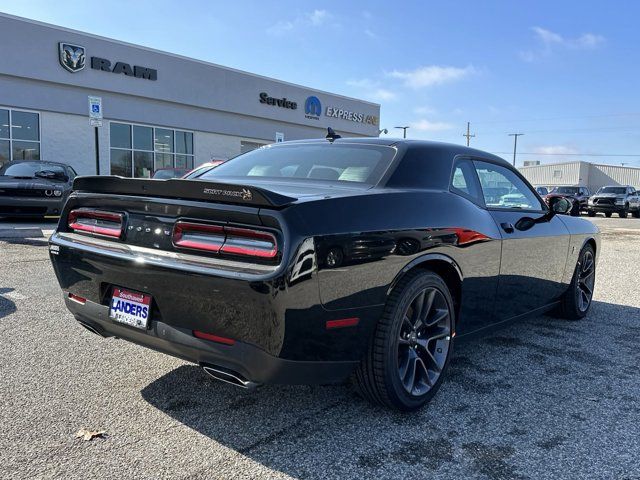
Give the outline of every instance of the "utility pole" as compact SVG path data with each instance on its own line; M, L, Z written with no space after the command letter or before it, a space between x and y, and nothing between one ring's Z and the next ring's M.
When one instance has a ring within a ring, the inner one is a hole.
M515 168L516 162L517 140L518 136L521 136L525 134L521 133L511 133L513 134L508 134L508 136L513 136L514 138L514 144L513 161L513 165Z
M466 137L466 144L468 148L470 145L470 138L476 137L475 136L475 134L470 134L470 122L467 122L467 129L466 134L463 134L464 137Z
M407 126L396 126L398 127L393 127L397 129L402 129L403 131L403 138L407 139L406 138L406 130L411 127Z

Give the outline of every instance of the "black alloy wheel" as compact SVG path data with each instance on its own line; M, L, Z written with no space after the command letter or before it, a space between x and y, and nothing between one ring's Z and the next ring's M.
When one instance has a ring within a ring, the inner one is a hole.
M453 350L453 328L455 324L455 313L449 288L438 275L431 271L419 270L407 274L397 285L389 296L384 314L379 321L369 350L355 374L354 383L361 395L372 402L403 411L411 411L419 408L434 396L441 383Z
M570 319L581 319L586 315L592 303L595 281L596 268L594 248L590 245L586 245L580 253L572 281L570 286L563 299L561 307L563 317Z
M408 393L415 396L419 396L427 392L437 381L442 372L448 356L451 337L451 320L447 302L442 292L434 287L428 287L421 290L415 297L405 312L397 341L398 372L401 383Z
M576 294L578 298L578 307L582 312L586 312L591 304L595 282L595 258L592 249L584 249L581 260L578 265L578 279L576 291Z
M327 267L332 268L336 268L342 265L344 259L344 255L342 251L339 247L332 247L328 252L326 256L326 263Z

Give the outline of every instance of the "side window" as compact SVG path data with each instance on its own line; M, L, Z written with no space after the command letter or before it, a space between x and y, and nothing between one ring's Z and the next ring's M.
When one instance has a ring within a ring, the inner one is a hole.
M482 204L482 195L480 191L475 170L473 165L470 160L458 160L455 165L450 185L450 188L453 192L463 196L477 203Z
M517 175L508 168L486 162L478 161L474 161L479 180L481 185L485 203L488 208L534 210L539 211L545 209L529 186Z

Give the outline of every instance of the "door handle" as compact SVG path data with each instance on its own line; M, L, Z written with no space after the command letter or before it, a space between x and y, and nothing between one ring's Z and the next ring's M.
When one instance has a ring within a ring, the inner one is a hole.
M500 224L500 225L505 232L510 234L514 232L514 227L511 223L507 222L504 222Z

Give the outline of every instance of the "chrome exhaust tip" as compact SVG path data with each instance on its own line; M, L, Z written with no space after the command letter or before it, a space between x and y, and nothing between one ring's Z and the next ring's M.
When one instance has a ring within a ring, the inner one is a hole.
M238 373L221 367L206 365L202 365L203 370L209 375L217 380L248 390L256 388L260 384L248 380Z

